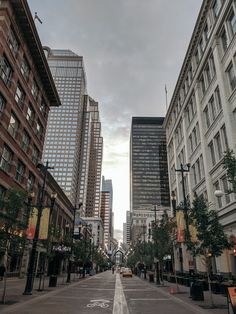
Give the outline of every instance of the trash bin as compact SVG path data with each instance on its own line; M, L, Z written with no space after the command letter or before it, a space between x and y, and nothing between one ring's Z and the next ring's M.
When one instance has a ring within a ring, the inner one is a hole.
M49 279L49 287L56 287L57 285L57 276L55 275L51 275Z
M199 301L204 301L204 297L203 288L202 284L198 282L192 282L190 289L190 295L192 298L192 300Z
M149 273L149 282L154 282L154 273Z

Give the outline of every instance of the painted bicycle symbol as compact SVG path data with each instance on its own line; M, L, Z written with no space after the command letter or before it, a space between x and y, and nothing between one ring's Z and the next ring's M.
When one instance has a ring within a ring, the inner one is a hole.
M97 300L90 300L91 303L87 304L87 307L91 308L96 307L104 308L108 308L109 306L110 301L108 300L101 299Z

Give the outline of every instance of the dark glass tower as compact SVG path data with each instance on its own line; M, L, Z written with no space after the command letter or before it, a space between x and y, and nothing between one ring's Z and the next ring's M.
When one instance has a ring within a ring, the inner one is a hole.
M166 146L166 138L165 131L163 127L164 118L160 117L133 117L132 120L130 147L130 189L131 211L140 210L140 209L154 205L160 205L162 208L169 207L170 203L169 196L169 188Z

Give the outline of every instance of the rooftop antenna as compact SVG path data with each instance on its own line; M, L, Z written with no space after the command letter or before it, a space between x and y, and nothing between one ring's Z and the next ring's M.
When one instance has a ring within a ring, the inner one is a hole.
M43 23L42 20L38 17L37 12L35 12L34 21L37 20L38 20L41 25Z

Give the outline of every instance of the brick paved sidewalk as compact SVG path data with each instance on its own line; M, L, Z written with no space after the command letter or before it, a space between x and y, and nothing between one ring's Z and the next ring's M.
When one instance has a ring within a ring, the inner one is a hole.
M66 274L62 275L64 276L58 276L57 283L57 287L48 287L49 281L49 277L45 277L44 282L44 287L43 291L38 291L39 285L39 278L35 278L34 283L34 287L32 293L32 295L23 295L24 290L26 282L26 277L22 279L16 278L7 278L6 293L6 303L4 306L2 303L2 298L4 281L0 281L0 310L8 307L13 304L18 303L20 303L28 300L51 292L55 290L56 289L60 289L66 286L66 285L70 285L70 283L66 283ZM83 280L79 276L72 274L71 275L71 283L75 282L79 280ZM41 284L41 290L43 287L41 282Z

